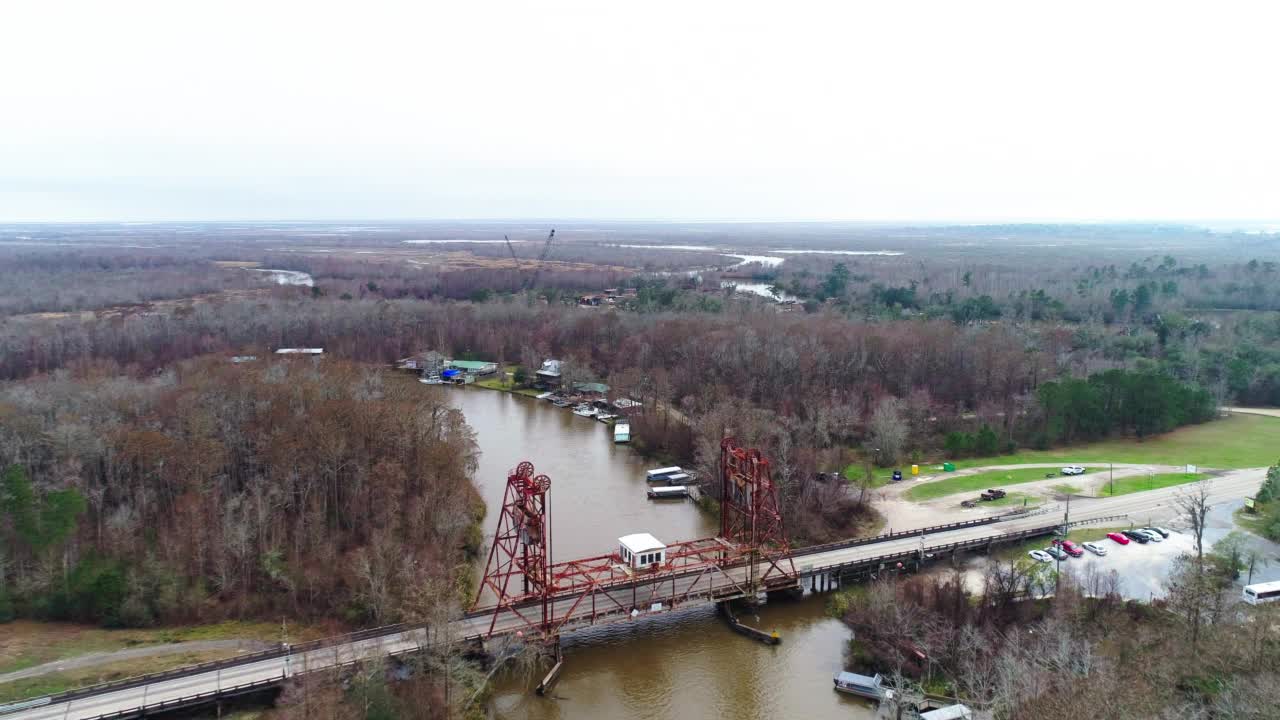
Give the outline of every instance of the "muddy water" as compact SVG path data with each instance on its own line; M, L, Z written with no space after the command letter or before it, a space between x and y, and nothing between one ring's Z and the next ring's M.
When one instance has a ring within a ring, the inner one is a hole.
M870 705L832 691L831 676L838 671L851 633L840 623L824 616L822 596L774 604L743 620L781 634L782 645L767 647L730 632L707 607L574 633L565 638L565 670L550 697L538 697L531 692L538 678L511 676L500 679L490 711L494 718L634 720L728 717L744 720L797 717L870 719L875 715ZM477 481L490 512L485 531L491 535L509 469L525 458L552 478L553 556L562 559L609 552L620 535L643 530L667 541L714 535L717 523L690 503L652 503L646 499L643 472L647 465L627 447L614 445L607 426L533 399L476 388L424 387L424 391L447 393L476 432L481 452Z

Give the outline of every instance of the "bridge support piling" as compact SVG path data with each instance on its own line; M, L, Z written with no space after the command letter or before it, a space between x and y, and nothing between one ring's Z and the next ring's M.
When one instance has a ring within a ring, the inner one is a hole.
M564 662L563 654L561 650L560 640L558 637L552 642L554 643L551 649L552 655L553 665L537 687L536 691L539 696L544 696L551 688L558 679L563 668Z
M768 645L780 645L781 639L777 631L768 632L742 624L738 620L729 601L717 602L717 610L731 630L750 638Z

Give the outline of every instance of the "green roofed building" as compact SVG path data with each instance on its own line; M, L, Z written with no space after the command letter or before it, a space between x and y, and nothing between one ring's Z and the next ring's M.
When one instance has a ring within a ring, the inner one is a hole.
M575 383L574 388L576 391L586 393L595 393L603 395L607 394L609 390L609 386L602 383Z
M497 370L497 363L482 361L452 360L448 362L448 367L467 373L475 375L486 375L495 373Z

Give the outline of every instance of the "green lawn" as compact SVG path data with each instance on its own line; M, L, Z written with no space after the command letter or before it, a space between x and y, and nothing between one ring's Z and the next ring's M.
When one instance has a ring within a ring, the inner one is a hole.
M1113 484L1109 483L1100 489L1100 496L1120 495L1190 483L1208 477L1206 474L1166 473L1168 474L1144 475L1132 476L1116 479ZM1111 489L1114 484L1114 493Z
M1079 464L1116 462L1176 465L1193 464L1211 468L1225 469L1270 466L1280 460L1280 418L1240 414L1228 418L1178 429L1164 435L1143 440L1119 439L1044 451L1029 450L1010 455L954 461L958 469L1004 464L1046 463Z
M891 482L894 469L872 468L873 481L870 487L877 488L883 486ZM844 477L853 483L864 476L865 470L864 466L859 463L853 463L844 468L843 473ZM904 472L904 479L910 479L909 464Z
M909 501L924 501L962 492L977 491L1011 485L1045 480L1047 473L1056 472L1053 468L1021 468L1019 469L992 471L963 476L951 477L918 485L909 489L904 496ZM1100 468L1086 468L1086 472L1093 472Z
M543 392L532 388L520 387L510 380L510 375L505 379L499 377L495 376L482 379L477 379L473 384L478 387L535 397Z
M1063 484L1056 485L1051 489L1064 494L1076 494L1080 492L1081 488L1077 486L1065 483Z

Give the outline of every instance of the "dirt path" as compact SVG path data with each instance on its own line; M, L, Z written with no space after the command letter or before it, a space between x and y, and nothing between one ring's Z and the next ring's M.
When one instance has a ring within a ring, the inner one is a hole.
M1280 418L1280 408L1256 408L1234 407L1224 407L1223 410L1232 413L1260 415Z
M0 684L6 683L51 673L72 670L115 662L182 652L197 652L215 650L234 650L244 652L251 652L268 649L276 644L250 640L206 640L164 644L106 652L97 652L47 663L21 670L0 674Z

